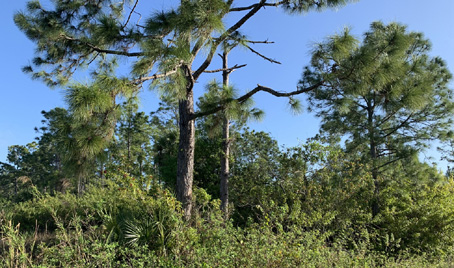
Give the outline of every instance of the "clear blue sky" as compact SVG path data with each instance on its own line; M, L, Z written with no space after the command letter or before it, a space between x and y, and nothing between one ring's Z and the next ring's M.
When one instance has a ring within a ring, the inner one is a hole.
M371 22L380 20L386 23L397 22L407 25L409 30L423 32L432 43L432 55L441 57L447 62L450 69L454 73L454 0L362 0L334 11L315 12L304 15L288 15L275 8L267 8L249 21L242 29L252 40L273 40L275 44L253 46L260 52L281 62L282 65L271 64L245 50L237 50L231 54L230 64L248 64L246 68L234 72L231 77L231 82L243 93L259 84L283 91L294 90L303 67L308 64L311 47L314 43L322 41L325 37L340 31L346 26L351 28L353 33L359 37L368 29ZM0 89L0 161L5 161L8 146L17 144L23 145L32 141L36 135L33 128L41 125L42 118L40 111L49 110L58 106L64 106L62 89L51 90L39 81L33 81L28 75L21 73L21 67L30 63L34 53L34 46L13 23L13 13L25 8L26 0L3 1L0 13L0 24L4 38L0 44L1 59L0 64L0 76L2 81ZM293 146L316 134L319 127L319 121L307 112L296 116L289 111L286 100L276 98L260 92L254 99L257 107L262 108L267 114L262 122L250 124L251 128L268 132L282 145ZM153 11L148 6L154 6L155 10L179 1L174 0L148 1L142 0L139 5L141 14L145 17ZM157 97L156 93L145 90L142 100L142 110L149 111L156 109ZM206 79L201 79L196 88L196 94L203 92L204 82L214 78L220 79L219 75L205 75ZM217 60L209 69L220 68ZM244 6L257 1L243 0Z

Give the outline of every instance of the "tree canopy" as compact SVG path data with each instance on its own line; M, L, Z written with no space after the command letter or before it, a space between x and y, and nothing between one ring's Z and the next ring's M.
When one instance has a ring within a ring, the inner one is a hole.
M386 25L380 22L376 22L371 25L371 30L364 34L364 39L361 43L346 31L342 34L331 37L325 42L318 45L313 53L312 64L304 73L301 83L310 83L314 80L323 82L323 86L308 92L310 107L322 120L322 132L338 135L348 135L347 149L351 151L370 151L369 157L394 160L405 156L405 148L419 150L428 146L428 142L438 139L442 140L451 134L453 105L452 91L449 87L451 75L443 60L429 55L430 43L421 33L407 32L406 27L396 23Z

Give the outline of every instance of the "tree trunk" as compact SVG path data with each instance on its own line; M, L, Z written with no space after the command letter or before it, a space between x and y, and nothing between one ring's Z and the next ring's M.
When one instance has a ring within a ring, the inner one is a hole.
M380 210L379 205L379 184L378 180L377 159L377 151L375 139L375 130L373 122L373 115L374 111L372 110L375 108L370 105L372 104L368 104L368 125L370 149L370 155L372 162L372 176L374 184L374 191L371 208L372 210L372 218L379 214Z
M195 135L195 128L194 121L191 117L194 111L193 90L194 83L192 77L190 67L184 66L185 76L187 77L186 94L186 98L179 101L179 129L180 133L179 140L177 164L177 179L176 188L177 200L183 203L184 216L186 220L190 219L192 208L192 189L193 181L194 159Z
M103 180L104 178L104 162L102 159L101 163L100 172L100 179Z
M83 182L84 184L82 176L79 174L77 177L77 192L78 196L81 196L84 190L83 191L84 186L83 188Z
M128 117L129 115L128 121L127 138L127 171L128 175L130 173L131 157L131 113L128 112Z
M139 177L142 177L143 173L143 161L144 160L140 159L139 164Z
M220 186L221 208L227 218L228 218L229 212L228 206L229 202L229 194L228 190L229 182L229 160L230 148L229 131L230 123L228 119L224 117L223 128L223 153L221 157L221 167Z
M228 203L229 205L229 194L228 190L229 178L229 166L230 140L229 135L230 121L224 113L223 124L222 136L223 142L223 153L221 156L221 163L220 186L221 210L223 211L226 218L228 218L229 214ZM223 86L226 87L229 85L229 77L230 71L224 70L223 73ZM227 61L228 52L224 52L222 56L223 62L223 70L228 68L228 59Z
M17 196L18 192L18 178L16 177L14 177L14 195Z

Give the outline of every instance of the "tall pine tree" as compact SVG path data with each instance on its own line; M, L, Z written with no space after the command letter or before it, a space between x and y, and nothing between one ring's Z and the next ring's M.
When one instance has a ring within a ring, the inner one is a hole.
M362 42L354 38L347 30L343 33L332 37L317 46L313 54L311 66L304 71L302 85L323 82L322 86L308 93L310 107L322 120L322 131L331 135L347 135L346 148L351 153L360 153L371 167L371 171L375 184L375 199L372 206L373 216L379 212L378 196L382 170L397 161L404 159L428 146L430 141L447 137L451 134L454 105L452 97L452 90L447 86L452 76L441 58L429 56L430 42L420 33L408 32L405 26L395 23L387 25L380 22L376 22L371 25L371 30L366 33Z

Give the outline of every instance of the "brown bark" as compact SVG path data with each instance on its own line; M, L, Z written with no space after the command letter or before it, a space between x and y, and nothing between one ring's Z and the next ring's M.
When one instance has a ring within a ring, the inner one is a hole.
M185 99L179 101L179 129L180 133L178 150L177 165L177 179L176 188L177 200L182 202L185 220L189 220L192 212L192 189L193 181L194 159L195 135L195 129L194 120L191 118L194 111L193 91L194 81L191 74L190 68L187 66L183 66L185 74L187 78L186 93Z
M223 140L223 153L221 156L221 163L220 186L221 210L223 211L226 218L228 218L229 212L228 206L229 200L228 183L229 185L229 163L230 143L229 132L230 124L229 120L226 115L224 115L223 122L222 138ZM226 87L229 85L229 75L231 71L228 70L228 61L227 57L229 52L224 52L222 56L223 64L222 68L224 69L223 74L223 86Z
M229 167L230 143L229 135L229 131L230 123L228 119L224 117L223 128L223 153L221 157L221 164L220 187L221 209L223 211L226 218L228 218L229 212L228 206L229 202L229 174L230 176Z

